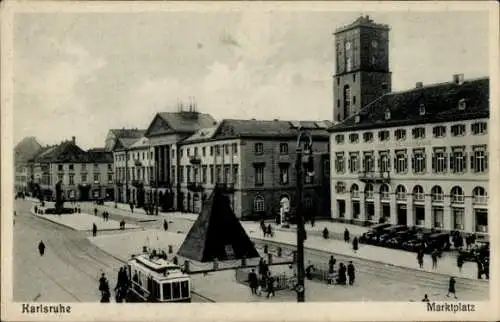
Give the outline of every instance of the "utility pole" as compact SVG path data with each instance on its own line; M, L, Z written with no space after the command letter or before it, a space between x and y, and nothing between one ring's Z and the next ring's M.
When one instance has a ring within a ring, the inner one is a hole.
M297 234L297 256L296 260L298 281L296 290L297 294L297 302L305 302L305 281L304 248L305 234L304 219L302 207L303 183L304 178L303 171L303 152L301 145L301 140L304 138L308 139L308 144L306 144L309 153L312 153L312 137L308 132L300 131L297 138L296 155L296 177L297 175L296 208ZM307 171L306 175L310 175L313 170L312 157L310 154L307 164Z

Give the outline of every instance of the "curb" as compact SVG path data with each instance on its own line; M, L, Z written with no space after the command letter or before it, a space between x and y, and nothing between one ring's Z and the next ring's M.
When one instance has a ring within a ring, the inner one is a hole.
M305 246L304 250L320 252L327 254L332 255L355 259L357 260L370 262L382 265L389 265L394 267L398 267L403 269L434 274L448 277L452 276L458 278L470 281L475 281L480 282L477 284L490 284L488 280L481 280L468 277L461 276L457 276L444 273L417 269L415 268L398 265L376 260L357 257L350 255L341 254L334 251L328 251ZM274 241L270 240L262 239L258 237L250 237L251 240L257 242L261 243L265 242L292 247L296 247L296 245L290 243L279 241Z
M68 226L64 224L54 221L40 215L35 214L33 209L30 209L31 214L36 217L60 226L63 227L68 228L75 231L80 231L70 226Z

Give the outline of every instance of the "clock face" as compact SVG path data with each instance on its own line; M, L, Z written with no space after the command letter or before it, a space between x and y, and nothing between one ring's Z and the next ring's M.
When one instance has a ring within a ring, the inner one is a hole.
M378 46L378 41L376 40L372 40L372 46L373 48L377 48Z

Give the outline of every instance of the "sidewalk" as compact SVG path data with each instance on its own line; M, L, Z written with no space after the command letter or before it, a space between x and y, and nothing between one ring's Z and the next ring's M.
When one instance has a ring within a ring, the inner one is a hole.
M357 254L353 252L351 243L346 243L342 240L330 239L325 240L314 232L321 232L326 226L330 232L342 233L346 227L350 230L351 236L359 235L368 230L368 227L362 227L351 225L327 222L317 222L314 228L307 224L306 230L309 234L304 246L313 249L354 258L393 265L419 271L421 270L444 275L477 280L477 268L475 263L469 262L464 263L461 274L456 266L456 256L449 254L445 254L439 260L438 265L438 269L434 270L432 268L430 255L426 255L424 259L424 268L419 270L415 253L370 245L360 244ZM273 225L275 234L273 238L264 238L260 230L260 226L258 222L252 222L240 221L244 228L252 239L267 240L292 245L296 245L296 235L295 228L287 229L277 228ZM193 222L198 218L196 214L176 213L162 213L159 215L169 218L169 220L184 220Z
M110 220L104 221L102 217L98 216L94 216L83 213L75 214L53 215L47 215L35 214L33 210L32 213L33 215L39 218L50 221L63 226L79 231L91 231L94 223L96 224L98 231L105 231L120 230L119 228L120 226L118 221ZM141 227L131 224L126 224L125 229L136 229Z

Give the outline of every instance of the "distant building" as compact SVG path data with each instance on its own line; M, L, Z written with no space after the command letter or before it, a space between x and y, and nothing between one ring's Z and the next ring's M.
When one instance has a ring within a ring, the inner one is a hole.
M333 79L334 102L333 111L333 120L340 122L355 114L363 107L382 95L391 91L391 73L389 69L389 26L376 23L367 16L362 16L349 25L340 28L335 31L335 42L336 70Z
M294 210L296 187L296 170L295 172L297 134L300 127L309 128L314 138L313 148L316 172L314 177L304 177L304 203L308 214L329 217L330 210L328 135L326 129L332 125L329 121L320 122L290 121L233 120L227 119L214 126L200 130L180 143L177 152L178 167L172 166L172 173L177 172L177 182L180 186L180 211L200 213L202 201L210 194L216 185L230 198L233 210L239 218L259 218L263 216L270 217L279 214L280 204L287 203Z
M14 158L15 180L15 192L28 192L28 184L31 175L29 170L28 161L36 155L42 148L42 147L35 137L26 137L17 144L14 149Z
M178 145L181 141L190 136L200 129L211 127L217 123L211 115L198 112L195 102L191 102L188 106L184 107L183 103L179 103L178 112L167 112L157 113L150 124L144 135L149 140L148 143L152 149L154 159L153 177L149 186L144 185L144 190L140 190L145 196L139 196L138 200L146 200L146 202L154 202L160 205L161 210L169 210L178 209L180 193L180 187L178 177L179 173L176 171L176 167L179 162L179 155L174 152L178 150Z
M104 148L100 149L92 149L85 151L76 145L75 136L69 141L65 141L60 144L44 148L29 161L32 178L29 183L29 188L32 194L45 199L52 199L55 195L55 186L58 182L62 182L65 200L80 200L113 199L114 195L113 190L113 161L111 152L107 152Z
M331 128L332 217L338 221L362 223L385 220L394 224L479 233L486 233L488 229L488 166L489 78L465 80L463 75L454 75L451 82L425 86L420 82L411 90L384 94L341 123Z
M122 147L127 146L131 144L139 139L144 135L145 131L144 129L128 129L122 128L124 129L113 129L109 130L105 140L105 150L111 152L116 149Z

